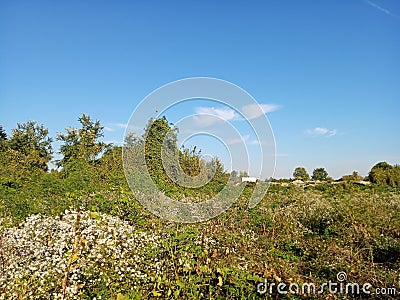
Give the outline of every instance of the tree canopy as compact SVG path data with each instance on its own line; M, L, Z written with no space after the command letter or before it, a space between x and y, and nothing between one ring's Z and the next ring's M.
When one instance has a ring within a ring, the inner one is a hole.
M296 167L293 173L293 177L296 179L306 181L310 180L310 175L309 175L304 167Z
M3 141L7 139L7 135L2 125L0 125L0 141Z
M12 131L12 135L9 139L5 141L9 156L13 157L19 161L25 168L31 171L36 170L48 171L48 163L52 157L52 144L51 146L52 139L48 135L48 129L34 121L29 121L22 124L18 123L17 128Z
M60 146L60 152L63 157L57 161L57 165L64 168L68 166L68 164L78 160L91 164L93 164L110 145L100 140L104 135L103 131L104 127L100 123L100 121L93 121L89 115L83 114L78 120L81 125L81 129L73 128L66 128L64 134L61 133L57 135L57 140L58 140L64 143Z
M373 166L368 176L370 181L373 183L384 185L387 185L395 187L396 186L400 186L400 165L396 165L392 166L386 162L380 162Z
M313 170L313 173L312 178L314 181L319 180L319 181L323 181L327 180L328 176L328 172L323 168L317 168Z

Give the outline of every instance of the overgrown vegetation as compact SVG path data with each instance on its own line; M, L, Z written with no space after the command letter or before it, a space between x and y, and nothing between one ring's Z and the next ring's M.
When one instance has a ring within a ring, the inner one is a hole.
M313 185L273 184L260 204L251 210L247 206L255 184L247 184L239 200L225 213L207 222L192 224L173 223L157 218L141 206L133 196L126 182L122 166L122 148L101 142L103 128L99 122L84 114L80 119L81 129L68 129L57 137L62 142L59 169L48 172L47 166L52 156L51 141L46 128L34 122L19 125L10 138L0 129L0 299L244 299L273 298L301 299L306 298L360 298L366 296L341 294L305 295L267 293L260 296L256 286L264 281L291 284L336 282L337 272L347 272L349 282L370 283L372 294L379 288L395 288L400 292L400 210L399 167L381 163L373 167L369 176L372 184L367 186L355 185L356 177L334 184L325 182ZM147 139L132 134L125 142L135 147L145 147L146 158L152 178L165 193L178 199L207 199L218 193L230 176L236 177L237 173L227 175L218 159L211 162L202 161L197 149L176 149L176 129L165 118L150 120L146 129ZM177 154L184 172L192 176L199 174L202 167L214 174L210 183L198 189L180 187L167 176L160 160L160 148L166 136L171 154ZM308 174L301 169L297 176L306 179ZM313 177L328 175L321 171L313 172ZM372 299L382 295L370 295Z
M369 174L369 178L371 182L383 185L387 184L387 185L395 187L396 186L400 186L400 165L398 165L392 166L385 162L381 162L377 164L376 164L371 170Z

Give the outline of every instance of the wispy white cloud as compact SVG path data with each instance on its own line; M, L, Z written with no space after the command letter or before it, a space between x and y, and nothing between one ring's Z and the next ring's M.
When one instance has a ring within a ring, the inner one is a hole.
M212 125L220 122L224 120L220 119L219 119L215 116L211 115L196 115L192 117L193 120L197 125L205 127L210 126Z
M222 121L227 121L231 120L238 119L238 115L233 109L227 108L202 107L196 107L195 111L197 115L193 116L193 120L199 125L205 126L209 126Z
M250 104L242 107L243 112L246 118L249 119L254 119L259 117L267 113L269 113L277 110L281 107L279 105L271 104Z
M227 143L228 145L232 145L241 143L245 143L250 137L250 135L244 135L244 136L239 138L228 140Z
M108 126L106 126L105 125L104 130L109 132L113 132L117 130L123 130L127 129L131 131L137 131L142 129L141 127L130 124L130 125L126 123L107 123Z
M126 123L110 123L110 126L116 127L121 129L125 129L126 128L128 124Z
M204 126L209 126L219 122L225 121L240 120L244 118L233 109L229 108L202 107L196 107L195 111L197 115L192 118L198 124ZM255 119L267 113L275 111L281 107L279 105L271 104L257 104L256 103L252 104L246 105L241 108L246 119L250 120Z
M228 108L224 108L204 107L197 107L196 109L196 113L200 114L204 114L211 115L218 117L224 120L231 120L238 117L237 116L236 112L232 109Z
M306 134L309 136L315 137L318 136L327 136L325 137L333 136L337 134L337 130L334 129L332 130L325 128L321 127L317 127L315 128L310 130L310 129L306 131Z
M393 13L389 10L385 8L384 8L377 4L369 0L365 0L365 4L366 3L372 7L388 15L399 18L399 16Z
M244 143L247 145L264 145L265 143L265 141L263 141L255 139L250 139L250 135L245 135L239 138L233 139L227 141L227 145L232 145L237 144Z
M246 143L246 144L251 145L264 145L265 143L265 141L255 140L251 140L247 142Z

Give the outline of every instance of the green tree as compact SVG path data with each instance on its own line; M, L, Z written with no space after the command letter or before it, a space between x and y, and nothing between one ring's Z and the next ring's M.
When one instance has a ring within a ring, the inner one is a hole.
M180 150L177 146L177 137L178 129L164 117L154 119L150 119L145 129L145 132L140 138L133 133L126 136L123 149L125 165L124 163L125 172L134 183L143 186L149 183L145 179L140 177L144 172L149 173L152 180L162 192L171 197L181 198L186 196L193 197L205 196L205 198L212 197L224 187L229 178L229 174L225 174L223 163L216 157L207 162L201 158L201 152L195 147L189 149L182 147ZM204 183L210 181L203 185L196 185L199 183ZM142 156L144 153L144 162Z
M223 164L218 157L213 157L211 161L206 163L207 170L209 170L208 173L208 177L209 179L213 178L217 180L225 180L225 175L226 175Z
M125 178L122 160L122 146L113 146L106 150L105 152L99 160L99 162L96 166L96 170L102 182L116 186L120 187L124 186L128 188L126 185L127 183Z
M7 135L2 125L0 125L0 154L1 154L5 151L6 147Z
M381 170L385 170L383 171L389 170L393 168L391 165L386 162L380 162L378 163L374 166L373 167L371 170L379 169Z
M223 163L216 157L207 162L200 157L201 152L196 147L189 149L177 147L177 137L178 129L164 117L155 119L150 119L145 129L145 133L140 137L136 137L133 133L127 136L125 140L124 151L124 159L130 162L124 167L129 169L128 173L134 174L142 170L149 173L154 183L169 196L198 195L197 193L204 193L211 195L219 190L228 179L225 173ZM197 180L204 183L207 179L211 181L200 188L183 187L177 184L177 182L192 183L197 184L193 180ZM132 161L136 161L138 153L144 152L146 166L141 166L140 159L138 159L138 164L133 164Z
M353 171L352 176L353 176L353 180L356 181L360 181L362 180L362 176L359 175L357 171Z
M304 167L296 167L293 173L293 177L296 179L302 180L304 181L308 181L310 180L310 176L309 175Z
M161 187L171 186L172 182L167 173L171 176L176 179L178 175L178 165L166 162L170 169L165 172L163 164L163 154L165 159L169 160L177 157L178 151L176 144L177 140L177 133L178 131L176 127L168 122L165 116L161 118L155 119L150 119L145 129L145 132L143 136L145 157L148 171L155 182Z
M139 147L143 145L143 138L138 136L133 132L131 132L127 134L124 140L124 147L127 148L136 147L140 146Z
M4 141L7 140L7 135L2 125L0 125L0 141Z
M89 115L82 114L82 116L78 119L81 125L81 129L71 128L67 128L65 134L58 134L56 139L64 143L60 147L60 153L64 156L56 164L64 168L68 166L68 165L77 161L82 161L91 164L95 163L104 151L110 147L110 145L98 140L104 136L103 131L104 127L100 123L100 121L93 121Z
M399 186L400 186L400 169L399 165L392 166L389 164L385 162L380 162L373 166L372 168L368 175L369 179L372 183L374 183L382 185L389 185L394 187Z
M244 177L248 177L249 176L247 172L248 171L241 170L239 174L240 179L241 178Z
M188 149L183 147L179 153L179 159L181 167L185 174L186 174L191 177L196 176L200 174L202 162L200 158L201 152L202 151L197 151L197 149L195 145L193 149Z
M51 159L52 149L51 144L51 140L48 136L48 129L42 126L33 121L29 121L23 124L17 124L17 128L12 131L12 137L3 140L4 136L0 140L0 185L9 187L18 188L30 182L33 182L48 170L48 163Z
M400 186L400 165L396 164L397 165L394 165L391 171L390 178L390 182L391 186Z
M12 136L7 142L8 147L12 150L18 152L13 154L19 157L20 163L30 170L38 169L44 171L48 171L48 163L52 157L52 147L51 145L52 139L48 137L48 129L34 121L29 121L23 124L17 124L17 128L12 131Z
M232 180L234 182L238 182L238 172L236 170L232 170L230 174L230 180Z
M379 185L387 184L388 182L388 173L392 168L392 166L386 162L380 162L373 166L369 173L369 179L372 183L381 184Z
M313 173L312 178L315 182L317 180L321 181L325 181L327 179L328 175L327 171L323 168L317 168L313 170Z

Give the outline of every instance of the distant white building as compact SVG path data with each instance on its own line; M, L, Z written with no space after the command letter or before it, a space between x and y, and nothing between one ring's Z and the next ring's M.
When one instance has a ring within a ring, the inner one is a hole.
M241 178L242 182L254 182L254 184L257 180L257 178L255 177L243 177Z

